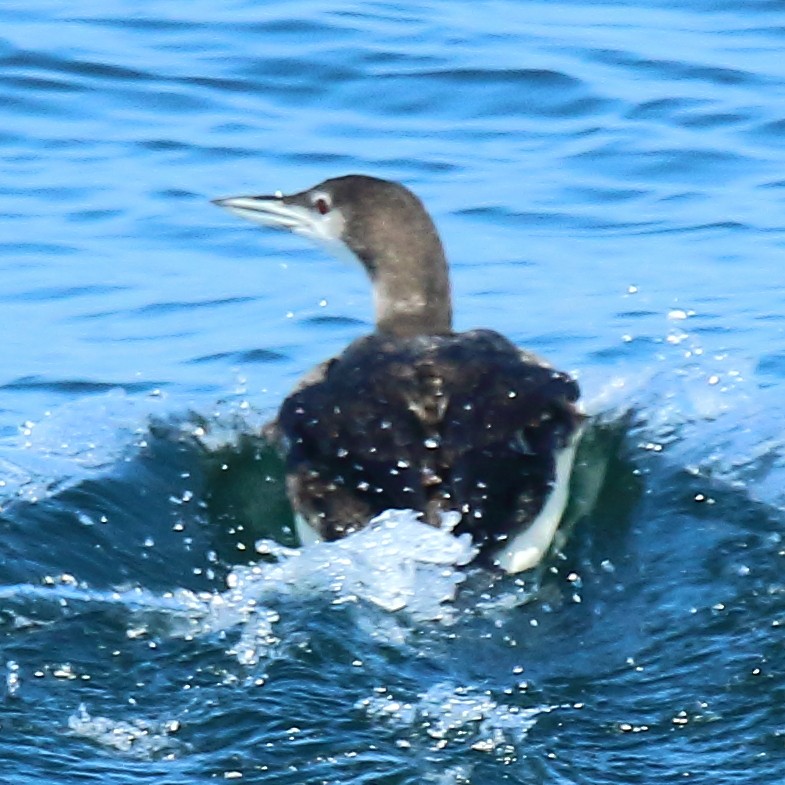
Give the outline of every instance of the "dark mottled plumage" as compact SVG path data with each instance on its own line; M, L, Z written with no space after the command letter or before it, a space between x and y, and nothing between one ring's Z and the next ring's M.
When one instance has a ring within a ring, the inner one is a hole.
M287 464L287 489L294 508L318 537L333 540L365 526L371 517L389 508L415 509L434 525L441 524L441 512L458 511L462 516L454 531L470 533L484 554L513 550L498 562L511 572L533 565L547 548L566 501L566 482L582 417L575 405L579 394L575 381L490 330L452 333L448 269L439 236L421 201L401 184L350 174L289 196L235 197L217 201L222 206L263 225L286 229L349 252L363 265L373 284L376 309L376 332L352 343L341 355L316 368L284 402L268 432L280 445Z
M467 531L487 550L537 514L554 480L554 451L567 445L580 417L568 403L578 399L578 387L571 378L535 362L522 362L520 350L493 331L479 330L461 334L396 339L376 334L361 338L325 367L323 378L294 392L282 403L276 429L285 443L289 476L289 492L296 505L324 539L335 539L361 527L373 516L389 508L408 508L423 511L430 523L439 524L438 510L459 510L465 515L455 531Z

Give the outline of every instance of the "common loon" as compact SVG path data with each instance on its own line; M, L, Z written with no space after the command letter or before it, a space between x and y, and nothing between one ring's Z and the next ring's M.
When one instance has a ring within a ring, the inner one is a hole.
M214 203L261 225L288 230L358 259L372 281L375 304L375 331L352 342L344 352L314 368L284 401L268 431L285 456L287 492L293 506L302 542L338 539L366 526L371 518L388 509L413 509L429 523L438 526L461 515L452 532L469 532L484 560L512 573L533 567L549 548L566 505L571 467L584 416L577 405L579 390L575 380L491 330L452 331L452 310L447 262L437 230L420 200L400 183L362 175L348 175L327 180L307 190L290 195L229 197Z

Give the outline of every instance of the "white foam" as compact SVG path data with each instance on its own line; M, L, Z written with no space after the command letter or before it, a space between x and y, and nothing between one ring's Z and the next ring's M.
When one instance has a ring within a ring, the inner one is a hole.
M155 721L137 719L130 722L113 720L107 717L91 716L82 703L77 712L68 718L68 730L74 735L88 739L102 746L137 759L165 758L170 760L186 749L186 745L174 737L180 728L179 720Z
M123 608L128 612L127 635L131 638L154 637L190 638L232 632L229 651L245 666L278 655L282 637L276 632L282 615L288 612L285 599L315 598L339 605L350 603L380 608L389 613L386 619L376 613L367 619L360 613L356 623L372 637L392 645L405 642L409 623L423 621L451 623L457 611L453 602L465 575L461 568L472 560L476 552L467 534L456 539L451 533L422 523L414 512L398 510L385 513L360 532L334 543L319 543L303 549L290 549L270 541L258 542L258 550L268 561L236 568L228 577L225 592L195 592L184 588L160 594L141 588L112 591L93 590L66 574L42 587L27 584L0 586L0 597L20 608L28 601L67 613L84 604L94 608L98 604Z
M151 622L156 626L164 623L169 635L187 637L203 635L235 629L241 634L231 650L242 664L252 665L265 658L275 656L281 641L275 631L281 615L275 608L283 597L326 596L334 606L348 603L374 605L392 614L403 613L410 620L452 623L456 610L452 603L465 576L460 568L472 560L477 553L468 535L456 537L449 532L422 523L413 511L396 510L383 513L361 531L335 542L320 543L301 549L291 549L267 540L257 543L259 553L270 560L253 565L237 567L228 577L226 591L217 594L195 593L185 590L174 592L166 606L166 618ZM375 617L368 625L368 633L377 638L382 633L386 643L402 642L406 635L392 616L388 624ZM142 608L136 614L140 630L151 624L150 611L164 609ZM173 612L173 603L180 609Z
M415 701L400 701L382 687L381 693L359 701L355 706L373 719L385 721L417 733L424 730L426 745L440 750L448 744L459 744L480 752L494 752L501 747L519 747L540 715L554 710L553 705L526 708L498 703L489 692L470 687L457 687L449 683L437 683L419 695Z
M22 423L18 435L0 440L0 500L14 498L35 502L112 466L141 446L148 432L150 416L165 410L164 395L131 396L118 389L103 394L75 400L44 414L39 420Z

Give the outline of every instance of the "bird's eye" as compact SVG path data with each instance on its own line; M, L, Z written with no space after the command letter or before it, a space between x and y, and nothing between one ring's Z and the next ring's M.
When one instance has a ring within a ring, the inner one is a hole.
M315 209L322 215L326 215L330 210L330 205L327 199L323 197L318 197L314 203Z

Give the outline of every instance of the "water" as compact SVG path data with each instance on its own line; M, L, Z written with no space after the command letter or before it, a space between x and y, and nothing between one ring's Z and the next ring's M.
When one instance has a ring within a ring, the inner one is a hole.
M785 202L785 10L779 2L321 3L63 3L38 1L0 10L0 275L0 676L0 780L11 783L195 783L226 780L272 783L774 783L785 763L783 526L785 341L782 208ZM491 326L579 374L589 406L605 423L586 447L611 459L599 500L540 571L512 580L468 566L470 547L399 512L365 535L336 545L297 550L276 459L255 436L296 377L370 328L370 297L361 273L285 236L256 230L209 205L213 196L298 189L351 170L404 180L429 204L452 260L458 327Z

